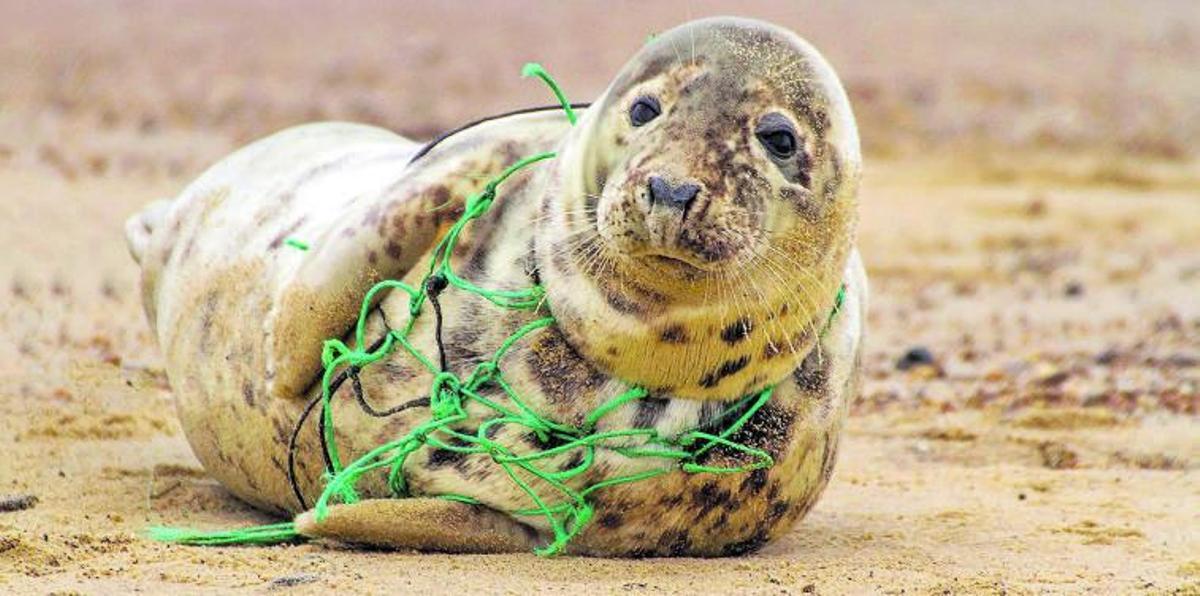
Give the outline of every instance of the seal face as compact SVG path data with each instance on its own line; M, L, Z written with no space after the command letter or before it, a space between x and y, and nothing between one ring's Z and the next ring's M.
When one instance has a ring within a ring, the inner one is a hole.
M847 400L857 389L867 285L853 243L860 157L853 117L837 77L814 48L790 32L754 20L708 19L675 28L641 50L573 128L557 113L529 113L469 127L428 148L371 127L327 123L290 129L241 150L211 168L172 202L160 203L129 222L131 249L143 267L147 311L156 330L187 437L205 468L238 496L271 512L303 512L323 486L322 432L309 404L318 404L321 340L353 327L366 288L387 277L419 284L435 247L485 181L528 155L555 150L556 160L511 177L499 190L492 209L464 230L453 258L454 270L477 287L510 290L541 282L548 299L535 310L498 312L482 296L446 290L438 301L446 325L417 317L407 337L417 351L432 355L446 337L443 371L462 377L529 322L553 313L555 323L512 345L496 365L524 406L563 424L580 425L591 412L638 384L651 394L607 412L594 430L649 429L658 437L721 427L721 414L747 394L773 386L773 396L729 440L770 455L775 465L746 474L689 474L677 468L636 483L605 487L589 497L596 516L571 546L575 553L617 555L713 555L749 553L779 535L814 505L832 470ZM296 524L305 535L412 548L473 552L525 550L546 542L548 524L521 514L530 498L487 454L428 448L414 452L403 464L409 498L367 500L340 508L323 522L304 514ZM428 394L434 375L402 350L364 369L333 392L330 410L344 459L367 453L428 421L429 410L415 407L376 417ZM618 477L664 470L661 458L628 458L617 449L596 448L586 473L563 480L578 491ZM363 339L381 338L412 315L406 295L394 291L368 310ZM548 448L521 426L496 424L490 439L519 453ZM717 446L694 462L702 466L737 465L738 453ZM584 454L566 449L545 461L546 470L575 470ZM459 432L477 432L491 421L485 410L470 408ZM363 497L391 497L385 478L364 478ZM433 497L452 494L472 498L474 506ZM506 393L490 386L486 398L502 404ZM289 237L307 241L306 252L288 248ZM832 311L841 286L846 300Z
M763 388L796 367L813 344L817 318L829 310L853 237L860 156L856 128L846 96L831 69L815 49L789 31L741 19L709 19L685 25L655 39L630 62L577 128L558 172L562 185L543 207L552 215L542 220L537 236L541 253L566 256L548 260L552 309L564 320L573 344L614 376L687 397L722 398ZM611 335L588 326L586 333L568 321L587 317L613 322ZM641 343L670 358L647 358L645 351L626 348ZM618 343L624 358L606 355ZM764 359L776 360L765 372L757 364ZM733 348L740 352L733 358L717 357Z

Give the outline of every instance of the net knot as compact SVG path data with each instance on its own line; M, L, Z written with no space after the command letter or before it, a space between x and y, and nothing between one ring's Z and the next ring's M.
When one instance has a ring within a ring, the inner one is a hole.
M468 199L464 212L465 219L473 219L478 217L488 210L495 197L496 190L494 185L487 185L484 190Z
M461 393L461 381L451 372L444 371L437 374L433 379L430 391L430 406L435 420L454 416L462 412Z
M495 361L487 360L477 364L473 373L475 384L480 385L489 381L496 377L499 373L499 366Z
M449 282L445 276L439 273L429 276L425 284L427 293L434 296L438 295L447 287Z
M327 368L331 366L335 360L343 357L351 352L350 348L341 340L335 338L325 340L323 344L321 357L323 365Z

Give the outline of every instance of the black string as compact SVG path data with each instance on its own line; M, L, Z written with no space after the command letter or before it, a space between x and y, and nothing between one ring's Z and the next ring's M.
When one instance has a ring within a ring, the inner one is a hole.
M359 368L351 367L336 376L330 383L330 395L334 395L347 378L351 378L356 400L363 411L374 417L385 417L413 407L427 406L431 403L429 397L418 398L387 410L377 411L366 401L358 375ZM307 419L322 400L323 394L318 392L306 405L295 425L289 439L287 473L293 492L303 510L308 508L298 483L296 471L296 453L298 449L298 437ZM418 160L443 141L458 133L478 125L501 118L553 109L562 109L559 105L520 109L479 119L437 136L418 150L409 160L410 165ZM436 341L439 353L439 363L442 371L447 370L448 364L442 335L443 319L438 295L448 285L445 277L439 274L430 277L426 283L427 294L434 308L436 319ZM333 472L333 465L325 434L325 417L322 409L318 427L322 458L326 471ZM384 324L388 332L368 349L373 352L381 347L391 331L384 316ZM571 108L580 109L590 107L588 103L572 103ZM319 375L305 391L311 390L319 380ZM537 276L536 269L533 274L536 282Z
M507 117L549 110L562 110L562 105L557 104L553 105L541 106L520 109L481 118L463 125L439 135L420 148L409 160L409 166L418 160L440 143L452 136L468 129L487 122ZM569 105L574 109L583 109L589 107L591 103L573 103Z
M329 395L334 396L346 380L350 380L355 399L362 411L372 417L384 418L414 407L428 407L432 401L429 396L415 399L384 410L378 410L368 402L359 375L360 367L351 366L331 379ZM309 509L300 487L296 471L296 454L298 450L298 437L307 419L322 400L324 393L318 393L306 405L292 431L288 446L287 476L293 492L302 509ZM440 293L447 287L448 282L442 274L429 276L425 285L426 293L435 311L435 339L438 348L440 369L444 372L449 367L443 337L443 316L439 298ZM326 435L324 409L318 420L318 434L324 466L331 474L334 470ZM375 352L381 347L392 332L385 319L384 325L387 332L369 347L368 352Z
M435 340L438 347L440 370L444 372L448 370L448 364L445 347L443 340L443 316L439 298L440 293L447 287L448 283L447 279L441 274L437 274L429 277L426 283L426 293L434 309L435 315Z
M288 453L287 474L289 483L302 509L307 509L308 506L298 482L296 467L296 454L298 450L298 437L305 423L314 410L317 404L322 402L323 392L318 392L306 405L301 415L294 425L288 445ZM416 399L387 410L381 411L376 410L367 403L362 393L361 385L357 379L358 367L350 367L337 375L331 380L329 394L333 397L353 371L356 400L367 414L378 417L387 416L413 407L426 406L430 403L428 397ZM332 473L334 469L325 432L325 416L322 408L322 414L318 419L318 436L325 470ZM386 333L373 343L367 350L371 352L378 350L384 343L392 331L384 317Z
M309 401L293 429L288 443L287 466L287 476L293 492L299 503L302 510L307 510L308 506L299 486L296 471L296 458L298 437L308 416L324 396L318 394Z
M430 405L430 399L428 396L411 400L388 409L384 410L376 410L372 405L368 403L365 397L365 392L363 388L358 374L360 369L356 367L352 367L348 370L356 400L362 410L367 414L373 417L380 418L388 417L405 410L415 407L421 407Z
M288 452L288 480L303 510L308 508L298 483L295 465L295 459L298 448L298 437L307 419L312 413L317 403L323 402L323 393L317 393L310 401L295 424L289 443ZM324 469L332 474L334 467L330 456L325 433L325 419L323 406L321 415L318 419L318 436L320 443L320 450L323 460ZM330 383L330 396L334 395L347 378L347 373L344 371L336 376ZM386 334L370 348L371 352L379 348L386 338Z

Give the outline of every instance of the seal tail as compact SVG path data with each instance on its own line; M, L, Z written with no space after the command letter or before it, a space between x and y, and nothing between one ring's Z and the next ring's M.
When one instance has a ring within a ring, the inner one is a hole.
M143 259L155 231L161 226L167 215L171 204L170 199L161 199L151 203L146 207L126 220L124 229L127 245L132 257L139 265L143 264Z

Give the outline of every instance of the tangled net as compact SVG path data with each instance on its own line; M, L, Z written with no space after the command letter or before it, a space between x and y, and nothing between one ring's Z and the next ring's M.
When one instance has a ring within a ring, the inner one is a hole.
M395 498L410 496L403 469L408 456L426 446L466 455L485 454L527 495L532 506L507 512L515 516L543 516L553 533L553 540L533 552L546 557L560 553L593 517L594 509L587 497L602 488L645 480L679 470L686 473L736 474L773 465L773 458L765 451L730 440L772 396L773 386L734 402L704 428L733 418L725 429L713 433L698 427L670 436L661 436L654 427L596 431L597 423L609 413L649 394L643 387L632 387L591 411L579 427L549 419L531 408L505 380L500 364L508 350L531 333L555 324L554 316L540 317L520 327L463 379L448 370L443 342L440 294L451 287L480 296L501 309L536 310L545 302L545 288L536 284L521 290L502 291L480 287L454 273L450 260L464 227L490 210L500 185L517 172L556 156L555 152L543 152L518 160L488 182L480 192L467 198L463 214L435 247L422 283L415 287L400 280L385 280L373 286L364 296L351 347L337 338L324 341L322 393L310 406L321 405L320 432L327 482L313 509L317 522L323 519L332 503L352 504L360 500L355 487L364 474L386 469L388 487ZM429 405L429 418L394 441L382 444L343 467L334 433L332 396L347 377L352 381L360 404L371 415L386 416L411 407ZM400 346L434 376L427 397L381 412L373 411L363 398L358 376L360 370L391 355ZM301 539L293 522L220 532L207 532L161 527L151 528L150 537L162 541L198 545L271 544ZM631 458L657 458L671 461L667 466L610 478L576 490L567 483L590 469L600 448ZM409 319L401 329L389 329L381 340L368 347L365 336L366 319L378 293L393 289L409 295ZM437 362L411 344L409 335L428 302L436 318ZM507 425L522 426L551 448L521 452L491 439L495 428ZM577 117L557 84L539 64L527 64L522 74L542 78L555 94L572 126ZM453 427L468 420L467 402L479 403L493 412L471 435ZM701 456L718 446L743 456L741 465L717 466L702 464ZM583 452L578 464L563 470L545 470L539 463L575 450ZM480 501L464 494L441 494L440 498L473 504ZM289 468L294 470L295 438L306 417L300 417L289 451ZM498 388L508 399L493 399L483 395L488 388ZM536 478L553 495L544 495L527 478ZM307 507L292 474L293 489L302 506ZM839 292L835 312L844 296Z

